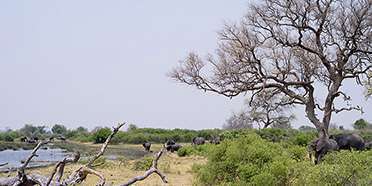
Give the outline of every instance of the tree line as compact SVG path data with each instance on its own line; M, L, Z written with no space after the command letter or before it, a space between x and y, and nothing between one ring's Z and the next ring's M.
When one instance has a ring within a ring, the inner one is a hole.
M231 118L227 120L222 129L205 129L201 130L179 129L142 128L140 128L133 124L130 125L126 131L118 131L114 138L110 141L113 143L140 144L146 142L159 143L163 143L168 140L171 139L181 143L190 143L193 137L203 137L208 140L218 136L222 136L242 129L249 129L254 131L262 137L271 136L270 141L277 141L273 138L278 138L293 135L296 133L302 133L311 132L316 133L316 128L309 126L302 126L297 129L292 129L289 124L284 127L278 127L274 125L267 129L256 129L247 121L241 117L237 117L233 119L235 123L231 123ZM74 129L69 129L65 126L61 124L55 124L50 130L45 126L37 126L26 124L25 126L17 130L12 130L10 129L0 132L0 141L9 141L7 142L18 141L24 137L30 138L45 139L52 137L62 137L69 140L81 142L103 143L111 132L111 129L107 127L97 127L92 130L82 127L78 127ZM372 141L372 124L363 119L359 119L354 122L353 127L356 130L363 136ZM342 132L348 132L341 126L332 125L333 133Z

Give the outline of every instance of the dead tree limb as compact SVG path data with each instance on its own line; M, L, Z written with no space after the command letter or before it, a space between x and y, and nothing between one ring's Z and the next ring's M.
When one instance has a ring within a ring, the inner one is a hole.
M152 166L146 171L144 175L140 176L137 176L131 179L126 183L121 185L122 186L128 186L138 181L141 181L145 179L152 174L155 173L161 178L164 183L168 183L168 180L167 180L165 175L158 169L157 164L158 166L158 161L166 149L163 147L159 152L154 155L154 160L153 158Z
M18 176L14 177L0 179L0 185L8 186L19 185L37 185L35 184L44 185L40 182L43 180L40 175L31 175L29 176L25 174L25 170L32 159L32 158L37 157L37 152L40 148L42 146L50 142L50 140L45 140L47 141L40 141L35 147L28 158L26 159L20 168L18 168L17 175Z
M102 156L106 150L108 145L112 138L119 130L125 123L121 123L114 127L112 132L106 140L102 146L100 150L87 164L82 166L75 171L64 180L61 180L64 172L64 168L67 163L73 163L78 161L80 157L79 153L75 154L71 157L64 158L64 159L56 164L50 176L48 177L42 175L34 174L29 175L25 174L25 170L28 164L29 164L33 157L37 156L36 152L40 149L41 146L50 142L50 140L40 142L33 150L30 156L26 159L24 163L18 170L18 175L14 177L6 178L0 178L0 186L21 186L28 185L26 186L38 185L43 186L56 185L60 186L75 185L84 181L89 174L96 175L99 179L97 185L102 186L105 184L105 178L102 174L97 171L92 169L91 167L95 160ZM56 174L56 178L54 181L53 179Z
M46 185L50 185L50 184L52 181L54 176L57 172L58 170L58 173L56 177L56 182L60 182L61 179L63 175L65 165L68 163L76 163L80 158L80 153L76 153L71 157L67 157L65 158L61 161L56 164L54 169L53 170L53 171L48 179L48 182L47 180Z
M87 175L91 174L97 176L101 180L96 184L100 186L101 186L105 184L105 179L103 175L97 171L96 171L92 169L92 165L97 159L103 155L106 150L108 145L112 138L119 130L125 123L121 123L117 125L119 126L114 127L112 132L108 137L105 142L102 146L100 150L94 157L89 160L87 164L82 166L71 174L67 179L63 181L62 185L74 185L82 182L86 179Z

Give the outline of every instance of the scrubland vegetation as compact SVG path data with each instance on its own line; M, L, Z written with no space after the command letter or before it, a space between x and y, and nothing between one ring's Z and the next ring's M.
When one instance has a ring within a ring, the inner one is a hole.
M145 153L140 143L146 140L156 144L152 146L152 151L158 151L166 139L174 139L178 142L182 142L183 147L175 153L168 153L159 160L159 169L170 178L170 185L177 185L181 183L185 185L317 185L370 185L372 180L372 151L349 151L345 150L329 153L320 165L315 165L308 155L307 146L317 135L316 129L304 126L297 129L282 129L278 128L225 130L219 129L207 130L161 129L139 128L132 125L128 131L120 131L112 139L112 143L107 150L107 155L116 154L115 160L109 160L103 156L95 162L96 168L108 178L112 184L120 183L136 175L140 174L151 166L153 158L151 153ZM90 152L85 155L91 155L100 148L98 143L105 141L111 130L104 128L92 131L84 130L66 129L65 133L59 134L51 132L37 133L40 139L58 135L68 136L68 142L62 142L54 143L60 147L75 151ZM363 120L357 120L354 124L354 130L341 130L337 127L331 130L331 134L344 133L359 133L366 141L370 141L372 135L371 124ZM203 145L191 145L191 138L197 136L203 136L207 139L217 136L221 138L221 144L215 144L207 143ZM17 142L2 142L2 144L23 144L17 140L24 134L23 129L16 131L6 131L18 137L13 140ZM151 176L140 184L161 185L161 179ZM90 143L82 143L77 140L81 130ZM128 156L117 152L124 151L143 152L135 156ZM96 182L96 178L86 180L82 184L92 184ZM49 167L36 169L42 173L50 171ZM67 173L78 165L71 165L66 169ZM82 159L78 164L84 164L86 160ZM68 135L73 133L77 136Z

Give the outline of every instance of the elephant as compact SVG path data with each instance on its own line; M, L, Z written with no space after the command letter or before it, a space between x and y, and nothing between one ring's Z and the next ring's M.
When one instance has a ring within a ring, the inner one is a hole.
M174 151L178 151L182 146L182 145L175 143L176 144L168 145L166 147L167 151L171 151L173 154Z
M220 138L219 136L216 136L212 137L212 139L210 141L211 144L220 144L221 139Z
M368 142L366 142L365 145L365 149L367 150L371 150L372 148L372 141Z
M363 138L362 138L357 134L338 134L336 135L332 135L331 134L330 139L334 139L337 143L340 149L346 149L350 150L353 148L357 150L362 150L365 148L365 144Z
M339 149L339 147L336 141L332 139L322 138L318 138L310 142L309 146L308 144L309 158L312 159L312 153L315 153L315 164L318 164L327 153L333 151L338 151Z
M166 141L166 146L172 145L176 144L174 140L171 139Z
M192 140L192 145L201 145L205 144L205 138L203 137L194 137Z
M144 147L145 151L150 152L152 151L150 151L151 145L151 143L150 142L146 142L141 145Z

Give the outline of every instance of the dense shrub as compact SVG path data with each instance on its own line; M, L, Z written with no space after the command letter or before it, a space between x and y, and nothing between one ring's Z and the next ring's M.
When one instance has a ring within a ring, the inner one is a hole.
M132 170L136 170L137 171L141 170L141 171L149 169L151 167L153 158L149 156L142 159L138 160L137 159L134 163L132 167Z
M93 135L94 144L95 143L104 143L107 138L111 133L111 129L109 128L101 128L97 130Z
M207 156L209 152L213 149L215 145L213 144L205 144L203 145L194 146L188 145L189 146L184 146L177 151L178 156L182 156L181 157L185 156L196 155L203 156Z
M13 141L20 136L18 132L10 130L9 131L3 132L0 133L0 141L14 142Z
M366 151L360 152L356 151L352 152L346 151L341 151L336 153L332 153L326 156L324 160L320 165L316 166L302 163L296 164L293 167L293 172L297 172L297 175L294 175L294 184L299 185L305 183L308 185L372 185L372 151Z
M368 129L360 131L360 134L363 139L367 142L368 142L372 141L372 131L371 129Z
M244 136L231 140L226 140L219 145L209 149L208 161L206 165L202 165L196 166L197 177L197 181L203 185L369 185L372 177L372 151L366 152L355 152L343 151L339 153L329 153L320 165L315 165L307 159L307 155L306 148L301 146L286 142L276 143L263 139L252 131L251 133L246 132Z
M289 142L290 142L295 145L303 146L307 146L313 139L317 137L317 133L315 132L298 132L291 136L289 138Z

